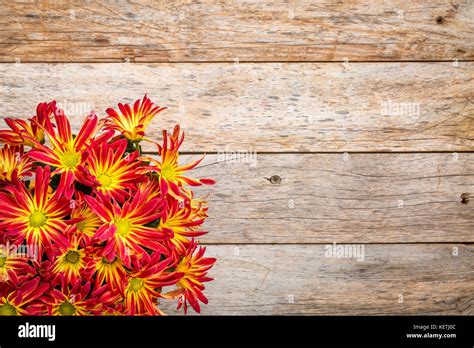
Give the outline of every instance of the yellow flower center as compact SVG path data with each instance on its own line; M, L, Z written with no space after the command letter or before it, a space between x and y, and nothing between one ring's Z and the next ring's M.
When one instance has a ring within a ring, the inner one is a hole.
M84 231L85 227L86 229L86 221L84 220L82 221L81 221L76 224L77 230L81 232Z
M68 251L65 258L68 263L74 264L78 262L80 258L80 254L77 251L71 250L69 251Z
M8 303L4 303L6 304L0 306L0 315L3 316L10 316L17 315L17 312L15 307Z
M76 307L75 309L74 305L69 302L63 302L59 307L59 311L61 315L68 316L73 315L76 311Z
M187 273L189 271L190 267L190 263L188 259L183 259L178 265L176 269L177 272L182 273Z
M47 217L43 212L39 211L35 211L29 216L30 227L36 228L40 228L44 226L45 225L47 221Z
M139 126L139 123L134 123L136 124L130 125L130 127L132 130L125 130L124 134L126 138L133 142L137 143L138 142L142 140L143 140L143 138L138 132L136 129L137 126ZM133 129L132 128L133 126Z
M175 175L175 173L174 168L170 165L165 165L161 170L161 176L168 179L172 179Z
M46 143L45 142L45 135L43 130L39 129L37 131L36 137L35 137L37 141L41 143L42 144Z
M144 283L143 280L136 278L132 278L129 282L129 289L134 292L138 292L139 291L144 287Z
M97 179L100 183L103 188L108 188L110 187L112 183L112 179L110 175L103 173L101 173L97 178Z
M116 230L116 234L117 233L122 236L126 236L129 232L131 228L131 225L129 221L124 219L119 219L115 221Z
M0 257L0 269L2 266L3 268L6 262L6 257Z
M79 162L79 157L76 153L72 152L66 152L68 153L64 153L61 158L61 162L63 165L64 166L70 169L74 169Z

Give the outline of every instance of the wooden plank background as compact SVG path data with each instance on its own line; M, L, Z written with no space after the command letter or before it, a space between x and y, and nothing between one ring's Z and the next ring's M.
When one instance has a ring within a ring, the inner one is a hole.
M343 154L271 154L257 155L254 162L243 155L235 161L222 155L210 155L200 168L194 171L197 177L214 177L218 181L214 187L201 189L196 192L211 192L210 212L211 218L207 222L211 233L202 240L212 243L349 243L356 241L360 243L474 242L473 204L462 203L462 197L474 191L474 153L462 153L454 156L450 153L425 154L352 154L345 158ZM267 179L275 176L280 178L279 184Z
M346 68L343 64L312 63L300 64L173 64L1 64L0 69L3 90L10 98L1 100L0 113L5 116L28 115L35 110L35 102L53 97L73 113L75 126L79 127L91 107L103 116L106 107L115 106L119 102L131 102L148 92L152 99L170 108L155 121L155 127L147 133L155 139L161 136L161 128L171 129L178 121L189 136L182 150L198 152L215 152L224 150L227 145L230 150L252 150L260 152L377 151L466 151L474 148L474 127L473 106L474 62L460 62L457 67L450 63L387 63L383 64L349 63ZM396 109L387 113L385 109L387 105L399 106L412 105L405 113Z
M209 251L220 259L213 272L215 281L207 286L211 300L204 313L231 315L253 314L264 315L382 315L386 314L449 315L472 314L474 273L474 249L472 245L449 244L414 245L406 244L371 244L365 246L365 257L362 262L351 259L326 257L325 245L301 245L218 245L209 247ZM174 305L162 303L168 313L173 313ZM453 248L457 248L458 256L453 256Z
M401 0L377 1L232 1L218 0L194 1L190 0L172 1L78 1L62 0L21 2L1 0L0 28L3 38L0 48L0 59L5 62L14 62L16 58L30 62L122 61L127 60L138 62L231 61L340 61L347 59L354 61L435 60L474 59L474 26L472 20L474 16L474 4L471 0L451 1L445 0L408 2Z
M92 107L102 116L106 107L135 100L147 92L153 100L168 108L147 132L152 138L160 139L161 130L179 122L187 134L183 158L190 161L203 153L209 154L192 176L217 178L216 186L197 189L200 194L210 193L210 217L205 225L211 232L200 240L208 246L208 254L218 258L207 292L210 302L202 311L211 315L280 314L288 315L307 314L474 314L474 280L473 259L474 225L474 88L474 2L470 1L336 1L165 1L49 1L13 2L1 0L0 7L0 118L32 116L37 102L56 99L71 117L76 130ZM324 250L334 243L364 246L364 259L328 257ZM162 307L172 314L174 304L166 303ZM384 111L387 105L396 107L389 112ZM408 104L411 110L396 110Z

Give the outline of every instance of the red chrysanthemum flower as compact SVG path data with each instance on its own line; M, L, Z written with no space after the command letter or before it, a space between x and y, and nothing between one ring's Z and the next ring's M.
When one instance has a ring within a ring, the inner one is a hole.
M35 272L34 268L29 264L29 259L26 257L13 255L9 255L2 252L0 255L0 282L8 282L19 283L22 277L31 277Z
M199 230L197 228L202 225L205 219L203 211L208 209L203 206L203 201L198 204L192 204L190 200L178 201L171 197L167 201L166 208L162 217L159 222L159 229L173 236L170 241L178 253L183 254L190 243L189 238L200 237L208 232Z
M118 114L114 109L110 108L106 110L108 117L106 118L105 129L108 130L115 130L119 132L131 141L136 142L144 139L146 129L153 118L160 112L166 109L153 104L146 94L142 100L136 100L132 108L129 104L123 104L119 103L118 106L121 114Z
M35 277L35 278L22 284L13 284L10 289L7 289L8 294L0 297L0 315L35 315L36 313L32 304L36 300L48 289L51 288L49 284L40 281L40 277ZM5 286L5 284L0 283L0 288ZM0 293L4 292L0 289Z
M80 246L80 239L78 235L74 234L76 228L74 227L65 233L69 235L68 246L59 246L49 251L50 255L50 259L54 260L52 266L52 273L55 275L56 279L64 283L74 282L81 277L81 272L83 272L90 259L86 249Z
M158 154L161 158L161 162L152 157L146 156L142 157L146 160L154 164L145 168L158 173L160 189L163 196L166 196L168 193L178 200L182 199L181 196L187 192L180 189L183 185L199 186L203 184L211 185L215 183L215 181L211 179L192 179L183 175L185 172L194 168L201 162L204 157L191 164L183 166L179 166L178 162L179 152L179 148L184 140L184 133L180 134L180 128L178 124L174 129L173 135L169 136L166 131L163 131L163 146L157 144Z
M0 130L0 143L5 143L13 146L18 145L24 145L34 147L38 143L44 143L45 139L44 134L44 128L50 128L52 127L50 119L56 108L56 102L55 101L48 103L38 103L36 116L32 117L29 122L19 119L6 118L5 121L12 130Z
M0 183L11 182L14 177L21 179L30 174L33 166L33 163L29 157L24 154L23 150L23 146L12 146L4 145L0 150Z
M140 165L138 150L124 157L127 146L127 141L123 139L112 143L104 142L98 144L94 142L90 148L89 156L83 165L79 166L81 174L79 180L84 184L95 187L96 190L117 200L123 202L128 195L127 189L134 187L136 183L143 179L143 175L137 174L137 169Z
M207 217L207 202L203 199L195 199L191 187L215 182L210 179L190 179L184 173L197 166L202 159L185 166L179 164L179 149L184 139L178 124L171 135L164 131L163 145L158 145L158 159L141 155L140 141L145 140L145 131L151 120L164 109L154 105L146 95L132 106L119 104L120 113L107 108L107 118L100 121L94 113L88 116L77 135L73 134L69 120L54 102L38 104L36 115L27 121L7 119L10 130L0 130L0 183L0 315L162 315L158 301L179 298L178 309L184 306L185 314L189 305L199 313L201 303L207 303L203 283L212 280L206 275L216 259L204 257L205 248L198 248L196 238L206 233L201 227ZM168 292L163 287L174 286L176 290Z
M205 289L204 282L208 282L214 279L207 276L208 271L217 260L214 258L204 258L205 247L201 247L197 248L197 244L192 240L183 258L178 264L176 271L183 275L177 284L178 289L169 294L179 298L178 309L184 306L184 312L187 313L187 304L188 302L197 313L200 313L200 308L199 301L206 304L209 302L202 292Z
M35 149L28 152L28 155L35 160L57 168L54 173L61 173L61 178L58 190L60 193L65 195L67 199L71 199L74 192L73 182L77 174L77 168L85 159L87 153L85 149L98 130L98 117L94 114L89 115L83 125L76 138L72 133L70 124L68 119L60 109L56 109L54 117L57 125L57 134L52 126L45 129L45 133L52 144L52 149L39 143L35 143Z
M124 292L124 297L128 315L163 315L157 306L157 302L158 298L166 298L161 293L162 287L172 285L176 283L181 275L171 270L172 264L172 259L165 259L160 262L161 256L159 253L154 253L153 256L146 254L139 258L134 256L132 259L132 266L135 271L129 274L127 283Z
M85 201L81 198L72 204L73 208L71 214L72 221L76 221L75 225L78 237L81 242L86 245L89 245L91 240L94 236L96 231L102 224L100 218L93 212ZM75 192L80 196L79 192Z
M89 279L94 276L96 286L108 285L112 289L117 289L123 291L123 287L126 281L127 272L121 259L117 256L112 260L108 259L101 254L103 248L98 248L93 253L93 255L90 259L86 267L87 279Z
M142 255L146 254L145 248L166 254L167 250L160 242L170 237L154 228L146 225L158 219L162 213L160 209L162 202L159 198L148 199L149 191L145 189L143 190L138 190L135 195L125 202L122 206L97 191L97 199L87 195L85 199L92 210L101 220L103 224L97 231L94 238L101 242L105 241L104 254L109 260L113 260L116 255L120 257L126 265L130 265L130 255L135 254Z
M41 298L42 306L38 306L37 310L47 315L66 316L74 316L97 315L101 314L106 306L110 305L119 300L119 293L113 291L106 286L94 288L90 282L83 283L79 278L75 281L67 284L63 284L59 289L54 289Z
M53 242L59 246L67 246L67 240L63 233L69 224L64 219L70 214L69 201L59 197L58 192L51 194L48 193L50 180L50 170L48 166L43 169L42 167L37 167L35 175L33 194L25 187L24 183L18 181L13 185L6 186L0 194L0 205L3 207L0 210L0 230L6 233L16 241L21 243L25 238L29 245L38 245L40 257L41 256L43 246L50 246Z

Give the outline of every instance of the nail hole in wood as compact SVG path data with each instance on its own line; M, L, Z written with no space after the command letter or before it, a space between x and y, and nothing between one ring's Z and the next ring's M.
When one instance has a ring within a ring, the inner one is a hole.
M281 182L281 177L277 175L274 175L270 177L269 181L273 184L280 184Z
M443 24L444 22L444 18L442 16L438 16L436 19L436 22L439 24Z
M468 193L462 193L460 197L461 199L461 203L464 204L468 204L470 200L470 194Z

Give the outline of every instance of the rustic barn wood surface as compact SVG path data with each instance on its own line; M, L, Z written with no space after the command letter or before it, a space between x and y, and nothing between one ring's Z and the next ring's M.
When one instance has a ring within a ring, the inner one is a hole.
M326 257L325 245L298 244L294 245L210 245L208 251L220 259L213 273L217 280L208 285L208 292L213 295L204 313L234 315L248 314L271 315L299 315L303 314L322 315L381 315L386 314L451 315L472 314L473 299L472 293L474 258L474 249L472 245L450 244L369 244L365 246L365 259L360 261ZM174 305L163 303L168 313L173 313ZM453 248L457 248L460 256L453 256Z
M211 232L200 240L218 260L210 275L216 279L206 287L210 304L203 307L203 314L215 315L276 314L369 314L474 314L474 17L474 2L469 0L405 1L163 1L41 1L21 2L1 0L0 9L0 118L31 116L38 101L56 99L71 117L76 131L91 108L103 116L105 107L135 100L146 94L167 108L148 130L149 137L160 141L162 128L170 129L179 122L187 134L182 159L189 162L207 152L206 160L190 175L217 178L218 184L198 189L199 194L209 194L210 217L205 225ZM327 253L338 245L361 252L349 258ZM168 313L174 313L175 303L162 303ZM153 152L153 146L144 143L144 151Z
M122 61L127 60L139 62L177 61L341 61L346 59L357 61L430 60L474 59L474 46L472 39L474 32L474 3L469 0L406 1L402 0L376 1L295 1L228 1L224 0L138 1L83 1L59 0L22 2L1 0L0 28L3 38L0 48L1 61L11 61L18 57L25 61L75 62L80 61Z
M231 63L177 64L0 64L2 91L10 96L0 104L1 115L14 116L20 112L34 113L36 101L46 99L53 95L75 117L73 122L76 127L80 126L90 108L94 107L98 113L104 114L105 108L120 102L130 102L146 93L170 109L162 114L148 134L154 138L161 136L161 127L169 129L179 122L188 135L183 151L212 152L223 151L227 145L232 150L254 150L260 152L381 151L468 151L474 147L473 92L474 62L459 62L456 67L451 63L352 63L346 64L308 63L235 64ZM154 150L149 146L145 146L145 150Z

